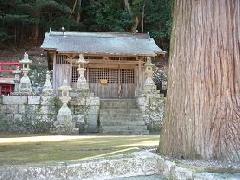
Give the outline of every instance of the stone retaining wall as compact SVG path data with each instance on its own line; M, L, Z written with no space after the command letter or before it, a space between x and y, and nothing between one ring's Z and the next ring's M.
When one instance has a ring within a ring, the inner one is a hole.
M39 133L48 132L52 126L52 125L55 120L58 109L56 104L57 100L55 97L47 96L2 96L1 99L0 109L1 115L0 120L1 128L0 126L1 131L16 132L29 133L27 132L35 133Z
M165 99L165 97L161 94L145 94L147 93L143 94L137 98L137 103L143 114L143 117L146 125L147 125L150 132L155 132L159 133L162 127L163 122L164 118Z
M51 128L53 127L53 123L57 120L57 114L62 104L57 97L53 96L2 96L0 99L0 131L14 132L25 133L46 133L50 132ZM94 97L83 97L78 99L84 103L80 104L70 104L70 109L72 110L73 120L76 124L76 127L79 128L80 132L98 132L98 112L100 104L99 99Z

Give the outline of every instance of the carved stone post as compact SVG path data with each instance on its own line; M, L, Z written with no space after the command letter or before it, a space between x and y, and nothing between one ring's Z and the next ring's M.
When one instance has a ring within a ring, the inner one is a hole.
M51 78L50 73L48 70L46 73L46 78L42 93L43 93L44 96L49 96L53 95L53 90L51 82Z
M32 62L28 57L28 55L25 51L24 58L20 61L19 61L22 66L23 77L20 79L19 90L20 94L23 95L31 95L32 93L32 87L31 82L28 76L28 72L30 71L30 67L29 66Z
M77 62L78 64L78 70L77 68L79 76L77 82L77 89L82 90L89 90L89 85L86 80L85 75L85 70L86 72L85 65L86 64L89 62L85 60L83 55L81 54L79 54L79 58Z
M64 79L64 84L58 89L61 91L61 95L59 98L62 102L63 104L61 108L59 109L57 117L57 121L54 123L54 127L53 132L59 134L76 134L78 133L78 129L75 128L75 124L72 120L72 113L70 109L67 105L67 104L71 99L70 95L69 97L69 92L71 89L71 87L67 85L67 81L65 80Z

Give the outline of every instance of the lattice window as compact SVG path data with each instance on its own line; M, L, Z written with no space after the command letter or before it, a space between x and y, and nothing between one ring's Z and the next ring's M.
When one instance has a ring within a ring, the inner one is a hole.
M136 60L136 57L120 57L120 60Z
M67 58L67 56L61 55L57 55L56 58L56 64L71 64L66 60Z
M72 77L71 82L77 82L78 78L78 73L77 68L79 67L73 66L72 69Z
M120 60L120 57L109 57L110 60Z
M103 59L103 57L99 56L84 56L84 59Z
M102 80L107 80L107 83L118 83L118 71L117 69L101 68L90 68L89 71L89 82L92 83L98 83Z
M121 69L121 83L134 83L134 69Z

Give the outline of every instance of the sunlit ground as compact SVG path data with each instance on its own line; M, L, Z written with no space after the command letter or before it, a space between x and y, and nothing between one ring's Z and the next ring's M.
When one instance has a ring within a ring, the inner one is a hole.
M20 164L37 163L43 163L48 162L74 160L84 160L98 157L102 157L119 154L132 152L139 151L143 148L148 148L157 146L159 142L159 135L135 136L94 136L90 135L82 136L37 136L15 137L12 135L5 136L0 139L0 165Z

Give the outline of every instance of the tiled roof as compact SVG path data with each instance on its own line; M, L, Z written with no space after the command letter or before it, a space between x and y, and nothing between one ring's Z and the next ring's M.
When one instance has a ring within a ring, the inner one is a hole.
M118 55L141 56L155 56L158 54L164 53L155 43L154 39L150 38L148 34L138 33L133 34L133 33L101 32L58 32L54 32L53 31L45 33L45 38L43 43L41 47L46 50L55 50L59 52L70 53L97 54Z

